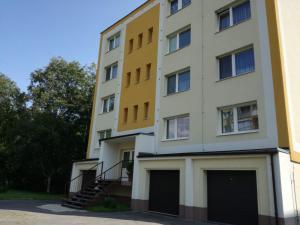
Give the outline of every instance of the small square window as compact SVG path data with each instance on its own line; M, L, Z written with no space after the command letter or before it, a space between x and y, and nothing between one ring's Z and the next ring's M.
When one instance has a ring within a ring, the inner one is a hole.
M153 38L153 27L152 27L148 29L148 43L151 43Z
M124 112L123 119L124 123L127 123L128 119L128 108L124 108Z
M133 118L134 122L136 122L138 118L138 105L135 105L133 110L134 114L133 112Z
M142 33L138 35L138 48L141 48L142 47L143 39L143 33Z
M136 76L135 83L138 84L140 82L141 70L142 69L138 68L136 70Z
M126 87L129 87L131 82L131 72L128 72L126 76Z
M147 63L146 70L146 80L149 80L151 76L151 63L149 63L148 65Z
M129 54L132 53L133 49L134 40L132 38L129 42L129 49L128 50Z
M145 102L147 103L144 103L144 119L147 120L149 116L149 102Z

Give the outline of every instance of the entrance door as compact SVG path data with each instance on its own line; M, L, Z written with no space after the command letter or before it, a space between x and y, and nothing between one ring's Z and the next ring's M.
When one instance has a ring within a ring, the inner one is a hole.
M256 171L208 171L207 174L208 207L208 220L212 221L232 224L237 225L258 225L258 211L257 198L256 175Z
M122 171L121 178L122 182L126 182L130 181L128 176L128 172L127 169L128 163L133 163L134 157L134 150L124 150L122 154L122 161L123 159L122 167Z
M152 211L169 214L175 215L179 215L179 171L177 170L170 171L166 170L151 170L150 173L150 179L149 202L149 210Z
M83 174L82 178L82 182L81 189L82 189L92 182L94 179L95 181L96 175L96 170L83 170L82 173Z

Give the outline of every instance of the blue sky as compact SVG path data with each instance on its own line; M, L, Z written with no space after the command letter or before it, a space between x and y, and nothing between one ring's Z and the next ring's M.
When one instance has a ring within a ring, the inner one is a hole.
M89 64L97 61L100 32L130 12L146 0L0 0L0 71L8 76L17 83L17 85L25 92L29 83L30 73L36 69L41 68L47 65L51 57L60 56L68 60L77 60L83 65Z

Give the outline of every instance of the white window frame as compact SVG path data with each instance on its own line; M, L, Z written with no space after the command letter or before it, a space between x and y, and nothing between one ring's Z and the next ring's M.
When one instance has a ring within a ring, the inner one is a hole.
M119 70L118 66L118 62L116 62L106 67L105 68L104 78L104 82L108 82L109 81L117 78L118 74L118 70ZM117 66L117 73L116 78L113 78L113 67L116 66ZM108 80L106 80L107 69L109 69L110 67L110 76Z
M179 74L181 73L188 72L189 70L190 74L190 82L191 80L191 72L190 67L183 69L171 74L164 76L166 77L165 94L166 96L173 95L173 94L185 92L190 90L190 88L186 90L182 91L178 91L179 83ZM175 91L174 93L170 93L169 95L168 90L168 78L172 76L176 75L174 76L176 76L176 84Z
M119 31L118 33L117 33L113 35L107 39L108 46L107 48L107 52L109 52L119 47L120 46L120 41L121 35ZM114 42L113 47L114 48L110 49L110 41L113 39ZM119 44L117 47L116 44L116 40L118 36L119 38Z
M97 144L98 142L96 149L99 148L101 148L100 141L101 140L108 138L107 134L108 134L109 131L110 133L110 138L112 135L112 129L107 129L103 130L97 131ZM99 138L102 136L99 134L103 132L104 133L104 137L103 139Z
M171 117L169 117L164 119L164 133L162 142L163 141L167 141L182 140L186 140L190 138L190 116L189 114L186 114L177 116ZM179 137L178 139L178 133L177 135L178 129L178 123L177 125L178 118L184 118L187 117L189 118L189 136L185 137ZM168 125L167 127L168 120L174 120L174 125L175 129L174 134L174 138L170 138L168 139L167 135L168 129Z
M251 12L251 16L249 18L239 22L240 23L234 24L233 21L233 8L234 8L248 1L249 0L241 0L230 6L221 10L216 11L218 22L217 24L218 26L217 32L221 32L229 28L239 24L246 21L250 20L252 17L252 11ZM228 27L221 30L220 29L220 15L224 14L222 13L228 10L229 12L229 18L230 22ZM250 3L250 10L252 10L251 8L251 0Z
M180 38L179 37L180 33L182 33L188 30L190 30L190 35L192 35L191 27L190 25L186 27L177 31L174 33L167 36L167 40L168 44L167 43L168 48L167 50L167 54L170 54L175 52L179 50L189 46L190 44L182 48L179 48L179 42ZM176 49L174 51L170 51L170 39L174 38L172 37L176 37Z
M169 7L168 8L169 16L176 14L176 13L192 4L192 0L190 4L184 7L182 5L182 0L178 0L178 7L176 12L172 13L171 12L171 2L175 1L173 0L169 0Z
M244 51L246 51L250 49L253 49L254 53L254 62L255 60L255 52L253 44L245 47L234 51L227 54L225 54L221 56L217 57L218 65L218 80L220 81L228 79L234 77L236 77L250 73L251 73L255 72L256 68L255 63L254 65L254 69L253 71L239 74L236 73L236 54L240 53ZM221 79L220 76L220 59L227 56L231 56L232 68L232 73L231 77L229 77Z
M111 101L111 99L114 98L114 104L115 104L115 96L114 94L112 95L110 95L106 97L102 98L102 104L101 113L103 114L111 112L115 109L115 105L114 106L114 109L112 110L110 110L110 106L109 108ZM104 112L105 102L107 100L108 100L107 103L107 107L106 105L107 110L108 111Z
M256 105L258 109L257 102L248 102L250 103L246 103L235 105L223 107L218 108L218 112L219 124L217 132L217 136L223 136L239 134L256 133L260 130L259 129L260 126L258 125L258 129L249 130L245 131L239 131L238 128L238 113L237 108L245 106L249 106ZM222 120L222 110L229 110L232 109L233 111L233 116L234 130L233 132L223 133ZM257 108L257 112L258 122L259 120L259 113ZM257 123L259 124L259 122Z

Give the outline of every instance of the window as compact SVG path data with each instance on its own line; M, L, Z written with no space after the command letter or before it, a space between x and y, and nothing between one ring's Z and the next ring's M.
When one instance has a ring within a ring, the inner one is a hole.
M134 40L132 38L129 42L129 51L128 49L130 55L131 52L132 54L133 48L133 44Z
M138 35L138 48L141 48L142 47L143 39L143 33L142 33Z
M149 63L148 65L147 63L146 70L146 80L150 79L151 75L151 63Z
M244 21L251 18L251 9L250 2L249 0L247 1L243 1L243 2L239 4L229 8L224 11L218 13L219 23L219 30L221 31L231 26L235 25Z
M190 70L184 70L186 71L179 72L170 76L167 77L167 95L172 94L174 93L186 91L190 89Z
M186 7L187 6L191 4L191 0L171 0L170 3L170 13L171 15L174 14L181 9Z
M102 103L102 113L106 113L110 112L114 110L114 103L115 97L116 96L113 95L103 98Z
M230 107L225 108L220 110L221 120L221 128L223 134L230 133L237 133L241 132L254 131L259 129L258 117L257 110L257 106L256 102L251 104L247 104L238 106Z
M189 45L191 41L191 32L190 28L183 31L179 32L176 34L169 36L168 40L169 44L169 53L173 52L177 50L185 47Z
M106 66L105 73L106 71L105 76L105 81L108 81L116 78L117 77L118 69L118 64L116 63L111 65L107 67Z
M145 102L147 103L144 103L144 119L147 120L149 116L149 102Z
M133 118L134 122L136 122L138 118L138 105L135 105L133 108Z
M253 72L255 69L254 49L253 50L253 47L247 49L232 53L230 55L224 56L219 58L219 75L220 79L224 79L229 77L238 76L244 74Z
M107 130L98 131L99 139L101 140L106 139L111 137L112 130L111 129L107 129Z
M125 124L126 122L127 124L128 118L128 108L124 108L123 120Z
M189 131L190 127L189 122L190 124L189 116L178 116L178 117L167 119L166 120L166 138L167 140L174 139L184 139L189 137Z
M142 69L138 68L136 70L136 76L135 83L138 84L140 82L141 70Z
M229 10L227 10L219 14L219 30L223 30L229 27L230 25L230 14Z
M131 72L128 72L126 76L126 87L129 87L131 82Z
M153 38L153 27L152 27L148 29L148 43L151 43Z
M103 140L111 137L112 130L111 129L107 129L107 130L98 131L97 134L98 132L98 136L99 146L98 146L100 149L101 145L101 141Z
M118 47L119 47L120 43L120 33L117 34L109 38L108 41L109 45L108 43L108 51L110 51Z

